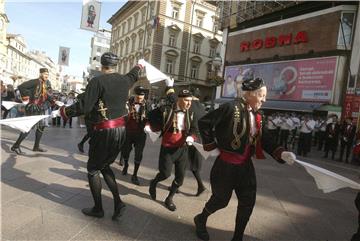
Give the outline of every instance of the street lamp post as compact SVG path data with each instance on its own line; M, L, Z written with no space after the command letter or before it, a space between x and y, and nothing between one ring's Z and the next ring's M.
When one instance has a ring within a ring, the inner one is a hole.
M221 67L222 63L222 59L219 53L218 52L214 58L213 56L212 65L212 95L211 106L211 110L215 109L214 108L216 95L216 90L217 86L220 86L224 81L225 80L221 77L223 76L219 76L219 71Z

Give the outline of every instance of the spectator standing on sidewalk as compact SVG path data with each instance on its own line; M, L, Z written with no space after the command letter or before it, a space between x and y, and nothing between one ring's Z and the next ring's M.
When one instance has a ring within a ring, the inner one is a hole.
M340 131L340 127L338 123L338 118L335 114L332 118L332 122L328 124L327 125L325 135L325 155L322 157L327 158L328 156L329 151L333 152L332 153L332 160L334 160L335 154L337 149L339 136Z
M356 126L352 124L352 117L347 117L345 120L345 121L341 127L340 132L340 151L339 162L342 162L343 156L345 150L346 148L345 157L345 163L348 163L349 158L351 149L352 149L353 145L354 138L356 133Z
M311 149L312 132L314 129L315 125L315 121L307 115L305 115L304 118L305 119L301 121L300 128L300 132L298 146L298 155L303 155L305 158Z

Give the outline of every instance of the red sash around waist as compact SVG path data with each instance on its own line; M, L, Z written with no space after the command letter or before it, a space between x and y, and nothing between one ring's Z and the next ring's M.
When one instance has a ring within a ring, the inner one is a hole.
M243 164L248 160L249 160L251 156L250 149L250 145L247 145L244 150L243 154L236 153L230 152L220 149L220 153L219 158L225 162L232 164L238 165L242 165Z
M103 121L94 125L93 128L94 130L98 130L114 128L119 127L125 126L126 122L124 118L125 117L119 117L119 118L108 120Z

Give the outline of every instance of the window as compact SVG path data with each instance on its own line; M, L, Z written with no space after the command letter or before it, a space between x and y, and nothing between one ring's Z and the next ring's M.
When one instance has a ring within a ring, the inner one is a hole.
M341 23L339 31L338 41L338 45L344 46L344 48L346 44L347 49L350 49L351 45L351 42L353 33L353 29L355 14L354 12L343 12L342 15L341 19Z
M123 73L127 73L127 61L128 60L124 61L123 69Z
M194 42L194 47L193 52L198 54L200 51L200 41L196 40Z
M144 34L143 33L139 33L139 38L138 49L141 49L143 45L143 38Z
M122 40L120 43L120 56L124 55L123 54L124 43Z
M141 11L141 22L144 22L146 17L146 8L144 7Z
M177 19L179 18L179 8L174 7L172 10L172 18Z
M216 20L213 25L213 32L217 33L218 31L218 23Z
M134 28L137 27L138 23L138 19L139 13L135 13L134 16Z
M131 53L132 52L136 51L135 50L136 41L136 37L135 35L132 39Z
M171 74L173 74L174 60L170 59L167 59L166 64L166 73Z
M203 26L203 17L197 16L196 22L196 26L201 27Z
M209 57L215 57L216 49L217 48L212 47L210 48Z
M177 36L173 33L170 33L169 40L169 46L175 47L176 43L175 39L176 37Z
M126 56L129 52L129 41L126 41L125 46L125 54Z
M132 21L131 17L128 21L128 30L129 32L132 28L131 23L132 25Z
M150 31L147 35L147 45L148 47L151 43L151 33Z
M212 69L212 65L211 64L207 64L207 79L210 79L211 78L213 73Z
M125 24L125 21L122 25L122 35L125 35L126 22Z
M198 64L193 63L191 66L191 72L190 77L193 79L197 79L198 75Z

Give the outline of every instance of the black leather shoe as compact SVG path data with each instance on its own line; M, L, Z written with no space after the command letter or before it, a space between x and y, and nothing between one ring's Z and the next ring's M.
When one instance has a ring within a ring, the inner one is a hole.
M206 228L206 223L201 217L199 213L198 215L194 217L194 221L196 230L196 234L199 239L207 241L210 239L209 236L209 234Z
M172 199L166 198L165 201L165 205L170 211L174 211L176 210L176 206L173 202Z
M84 149L83 144L80 143L77 145L80 152L83 153L84 153Z
M151 180L149 188L149 192L151 199L156 200L156 186L153 180Z
M47 150L45 149L43 149L39 147L35 148L33 148L33 151L36 152L47 152Z
M94 210L94 208L85 208L81 210L83 214L86 214L84 215L95 217L100 218L104 217L104 211L102 210L96 211L98 210Z
M12 149L10 150L14 152L18 155L24 155L25 153L21 151L20 147L15 147L13 146L9 149Z
M113 217L112 215L112 220L116 221L114 220L116 220L124 214L126 207L126 205L125 204L121 202L114 212Z
M138 180L137 176L135 176L133 175L131 179L132 183L139 186L140 184L139 180Z
M197 190L196 196L200 196L206 189L204 186L200 186L199 188L198 186L198 192Z

